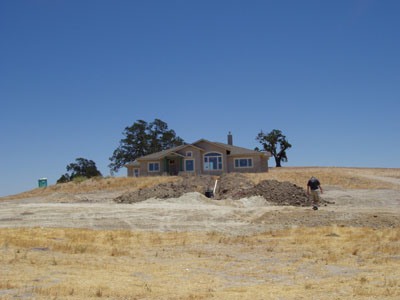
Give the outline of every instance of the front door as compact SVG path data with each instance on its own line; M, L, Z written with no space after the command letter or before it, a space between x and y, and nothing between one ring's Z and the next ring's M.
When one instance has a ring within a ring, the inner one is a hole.
M177 159L169 159L168 164L169 164L168 168L169 170L169 174L172 175L177 175L179 172L179 160Z

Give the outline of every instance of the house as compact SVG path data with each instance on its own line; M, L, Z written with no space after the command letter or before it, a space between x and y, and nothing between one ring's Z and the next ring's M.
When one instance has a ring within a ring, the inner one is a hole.
M213 142L203 139L201 139L191 144L186 144L141 157L135 161L126 165L128 177L139 176L171 175L186 174L198 174L219 175L223 173L236 172L268 172L268 160L272 155L267 152L260 152L232 145L234 140L229 132L228 137L228 143Z

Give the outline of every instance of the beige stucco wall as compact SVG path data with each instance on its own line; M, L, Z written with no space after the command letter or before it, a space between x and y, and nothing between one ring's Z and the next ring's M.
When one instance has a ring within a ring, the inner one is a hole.
M195 147L189 145L183 149L176 152L185 157L184 160L189 159L194 159L194 172L185 172L185 166L183 166L183 171L179 174L191 174L195 175L199 174L218 175L230 172L239 172L243 173L247 172L251 173L264 172L268 172L268 158L262 155L248 156L228 156L226 149L210 143L202 141L195 144ZM153 161L140 161L140 171L139 176L155 176L164 175L164 159ZM204 170L204 155L210 152L217 152L222 154L222 159L223 165L222 170ZM234 168L234 158L253 158L253 166L250 168ZM148 172L148 166L149 162L159 162L160 166L160 170L157 172ZM138 167L128 167L128 176L130 176L129 169L132 168L132 176L134 176L133 169ZM185 153L189 151L192 151L192 157L187 157ZM198 148L204 149L203 151Z
M158 176L163 174L163 161L161 160L156 160L154 161L141 161L140 164L140 175L138 176ZM159 162L159 167L160 170L156 172L150 172L148 171L148 167L149 163L153 163L155 162Z
M265 172L269 171L268 170L268 163L267 159L263 156L259 155L255 156L236 156L228 157L228 172L252 173ZM242 158L252 158L253 162L252 167L248 168L236 168L234 163L235 159L239 159Z
M223 173L228 173L227 154L225 149L209 143L208 142L200 141L201 142L194 144L197 146L205 150L201 153L200 162L200 171L202 174L213 175L219 175ZM204 160L203 158L205 154L209 153L210 152L217 152L222 154L222 161L223 167L222 165L222 170L204 170Z
M193 159L194 161L194 172L185 172L185 166L183 167L184 171L180 173L195 174L201 174L201 170L202 168L201 164L202 158L202 151L195 147L189 146L187 147L186 147L180 151L176 152L178 153L184 156L185 156L184 160L189 159ZM187 157L185 153L189 151L193 152L192 153L192 157Z
M268 172L268 160L269 158L265 156L263 156L260 161L261 167L261 172Z
M133 169L135 168L131 167L127 167L127 176L129 177L133 177L134 176Z

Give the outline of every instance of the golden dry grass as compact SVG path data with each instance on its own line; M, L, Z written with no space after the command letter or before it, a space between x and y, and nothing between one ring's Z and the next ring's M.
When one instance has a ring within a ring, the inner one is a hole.
M37 188L29 191L14 195L5 197L0 199L1 200L18 199L36 197L40 197L50 195L56 192L75 194L99 191L114 191L136 189L142 188L172 181L179 180L179 177L167 176L159 176L155 177L142 177L138 178L134 177L118 177L98 178L94 178L79 182L71 182L60 184L52 185L45 188Z
M400 299L400 229L382 229L339 227L321 227L317 228L297 228L248 236L231 237L213 232L159 233L124 231L94 231L79 229L0 229L0 299L14 299L14 296L28 295L34 299L229 299Z
M358 189L376 188L377 189L400 189L400 185L367 177L369 176L390 177L388 178L400 179L400 169L366 168L317 167L284 167L282 168L271 168L269 172L265 173L256 173L246 174L250 179L257 183L262 180L267 179L274 179L280 181L288 181L304 187L311 176L314 176L320 179L322 186L335 186L343 188ZM46 188L38 188L15 195L2 198L0 200L18 199L34 197L40 197L50 195L56 192L75 194L99 191L115 191L137 189L177 180L181 177L163 176L157 176L155 177L142 177L138 178L132 177L123 177L95 178L79 182L72 182L61 184L52 185Z
M248 177L257 183L262 180L269 179L274 179L280 181L287 181L296 184L305 188L308 181L311 176L317 177L320 181L322 186L334 186L349 189L400 189L400 185L383 181L369 176L387 177L396 179L400 178L400 169L367 168L354 168L332 167L284 167L282 168L271 168L268 173L257 173L247 174Z

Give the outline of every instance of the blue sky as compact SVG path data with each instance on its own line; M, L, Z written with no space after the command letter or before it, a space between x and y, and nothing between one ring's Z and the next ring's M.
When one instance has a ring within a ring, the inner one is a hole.
M109 158L121 139L123 129L139 119L150 122L157 118L162 120L188 143L201 138L225 142L228 131L233 132L234 144L250 148L257 146L255 138L259 131L282 130L294 147L288 151L289 162L283 166L321 166L400 167L399 149L400 75L400 1L381 0L293 1L120 1L2 0L0 4L0 167L0 197L37 187L37 179L47 177L51 185L66 171L64 167L79 157L93 159L103 175L109 175ZM126 174L124 169L118 175Z

